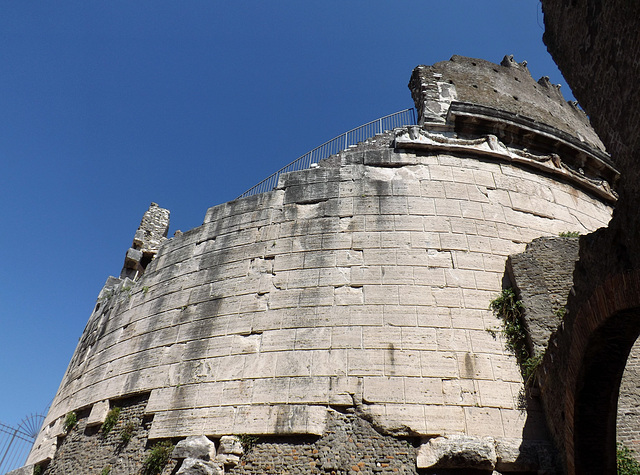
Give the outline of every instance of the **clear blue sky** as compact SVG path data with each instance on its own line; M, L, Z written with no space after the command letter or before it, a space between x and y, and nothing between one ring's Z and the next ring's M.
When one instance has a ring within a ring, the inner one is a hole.
M546 74L562 85L567 100L569 90L542 43L543 21L539 0L355 1L148 1L88 0L59 2L0 0L0 256L0 423L17 424L29 413L42 411L52 399L107 276L117 275L143 213L152 200L171 210L171 231L188 230L201 224L207 208L232 199L286 163L333 136L375 118L413 105L406 84L415 65L436 63L457 54L499 62L505 54L514 54L517 61L527 60L534 79Z

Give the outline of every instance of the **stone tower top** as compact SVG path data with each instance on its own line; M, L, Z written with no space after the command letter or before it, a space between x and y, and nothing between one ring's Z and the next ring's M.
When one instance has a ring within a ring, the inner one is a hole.
M585 113L573 102L565 101L560 90L560 86L552 84L546 76L541 78L536 82L532 77L525 62L517 63L512 56L505 56L500 65L485 60L453 55L450 60L437 63L431 66L422 65L415 68L409 84L419 117L419 125L443 123L447 122L452 102L475 104L517 115L555 128L602 152L606 149L593 130Z

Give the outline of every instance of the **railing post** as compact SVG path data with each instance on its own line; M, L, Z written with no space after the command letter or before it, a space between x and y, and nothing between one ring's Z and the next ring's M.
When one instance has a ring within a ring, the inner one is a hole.
M381 135L382 131L382 118L380 118L379 121L379 132Z
M17 434L18 430L17 427L12 435L10 440L4 453L2 457L2 459L0 459L0 468L4 462L5 459Z

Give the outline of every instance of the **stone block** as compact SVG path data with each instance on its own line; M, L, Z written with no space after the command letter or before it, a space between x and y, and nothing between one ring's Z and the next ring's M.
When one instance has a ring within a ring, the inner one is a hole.
M479 405L479 399L475 387L475 383L473 380L453 379L443 380L443 389L444 403L448 405L471 406Z
M413 266L384 266L381 268L382 284L413 284Z
M496 407L510 409L516 407L517 403L517 394L513 395L511 389L513 385L512 383L499 381L477 380L476 383L481 406L488 407Z
M404 397L403 378L399 377L365 377L363 387L363 401L367 403L400 403L404 402Z
M355 326L381 326L383 323L383 316L382 307L379 305L364 305L362 306L357 306L345 307L345 310L348 310L349 316L348 320L344 322L346 325Z
M276 377L282 377L287 376L291 377L300 376L309 376L310 374L311 363L313 352L309 351L298 351L294 352L288 351L290 352L278 352L276 372Z
M239 438L235 436L224 436L220 438L218 452L221 454L230 454L240 456L244 455L244 449L242 444Z
M446 287L444 288L436 288L432 289L432 294L436 304L439 307L444 307L459 308L463 306L462 293L461 289L455 288Z
M444 198L435 198L434 200L436 212L437 217L462 217L462 213L460 204L460 200L452 200Z
M393 350L395 344L400 350L401 334L401 329L392 327L377 327L374 326L370 327L362 327L362 346L366 349L376 348L388 350Z
M96 403L92 405L91 411L87 419L86 427L93 427L91 426L101 425L104 421L110 409L109 402L108 400L104 400Z
M343 286L336 287L334 291L335 305L341 306L358 305L364 304L364 293L362 287L357 287L342 285Z
M466 430L465 419L465 415L462 407L450 406L428 405L424 407L426 424L427 428L427 433L432 435L441 434L447 434L464 433Z
M458 352L463 351L471 351L471 343L468 337L467 331L463 329L439 328L436 330L437 346L439 351L454 351Z
M417 377L421 376L420 351L398 350L393 349L391 343L385 353L385 376L404 376Z
M458 374L457 359L455 353L444 351L421 351L420 356L421 374L425 377L457 378Z
M129 248L126 253L124 267L128 269L135 269L139 266L142 259L143 255L142 251L133 248Z
M373 375L382 376L384 373L384 355L378 350L360 350L350 349L348 352L348 376L366 376Z
M408 328L401 328L401 346L403 350L418 350L422 351L429 350L436 350L437 348L436 332L435 328L406 327Z
M370 304L391 304L395 305L399 304L399 295L398 286L394 285L364 285L365 304L369 305Z
M383 308L383 325L393 327L417 327L417 310L419 307L412 305L385 305Z
M469 352L464 353L458 353L458 362L460 377L470 379L481 379L494 380L490 355L484 354L477 354Z
M311 374L318 376L346 376L347 372L347 350L341 350L331 349L326 351L324 350L313 351L311 361Z
M175 459L199 459L205 461L213 460L215 458L216 454L215 444L203 434L199 436L190 436L185 439L178 442L174 448L171 456ZM182 472L186 474L191 472Z
M435 216L435 203L433 198L423 197L413 197L408 200L408 211L410 215L415 216Z
M476 220L472 219L468 217L450 217L450 224L452 233L463 234L467 235L469 237L474 237L477 233ZM486 248L481 250L486 251ZM461 206L466 203L462 203Z
M421 445L417 457L417 468L439 468L477 470L494 470L497 460L494 439L487 437L474 437L459 435L448 435L450 436L432 438L426 443Z
M475 436L504 437L503 423L501 415L501 410L496 408L472 407L464 407L466 426L466 431L468 435Z
M394 217L377 214L375 215L369 215L365 216L365 232L389 232L394 231Z
M407 231L397 231L395 232L381 233L380 245L382 248L403 250L409 248L411 244L411 232Z
M417 404L439 405L443 404L442 378L419 378L407 377L402 380L404 380L404 393L405 401Z
M329 377L298 377L296 378L291 378L289 383L288 398L288 403L293 404L305 403L310 404L328 404L329 395Z
M354 198L354 215L359 216L379 215L380 211L380 200L378 196L361 196Z

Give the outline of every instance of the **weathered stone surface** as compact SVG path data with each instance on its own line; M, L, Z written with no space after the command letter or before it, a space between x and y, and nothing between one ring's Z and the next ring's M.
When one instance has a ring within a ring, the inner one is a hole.
M558 464L554 457L555 451L551 443L523 441L522 439L497 439L495 444L497 457L496 470L507 472L533 472L550 474L556 473Z
M6 475L33 475L33 471L34 469L33 465L26 465L26 466L16 469L6 473Z
M561 322L569 292L573 284L573 272L578 256L578 238L544 237L535 240L528 244L524 253L513 255L507 260L507 271L512 284L525 307L524 321L535 355L542 354L546 348L550 336L557 328Z
M202 436L191 436L177 443L172 453L172 458L181 459L185 459L189 458L193 459L212 460L216 457L216 451L215 444L205 436L201 435Z
M92 406L91 411L87 420L87 427L93 427L91 426L101 425L104 421L110 409L109 400L101 401L96 403Z
M489 470L495 467L497 459L494 439L455 435L432 438L426 443L421 445L417 457L417 468L460 468Z
M240 440L237 436L224 436L220 438L218 452L221 454L231 454L241 456L244 454L244 450L242 444Z
M207 461L195 458L186 458L177 472L177 475L224 475L224 467L219 463L212 461Z
M155 441L204 434L213 437L244 433L265 437L321 437L326 434L329 406L356 412L387 432L413 436L460 434L498 437L517 436L541 422L538 411L519 417L517 395L522 385L515 359L506 353L503 342L485 332L499 324L487 307L499 292L507 255L523 251L526 243L537 237L569 230L587 232L605 224L610 216L610 196L584 191L574 173L563 174L562 158L580 146L573 142L554 157L549 142L524 146L515 140L544 137L540 125L494 113L491 118L510 122L499 138L483 129L480 110L458 106L444 136L440 125L429 131L429 141L450 147L412 149L402 133L384 133L307 171L281 175L277 190L215 206L207 212L204 225L160 243L153 258L154 246L136 238L147 264L143 275L117 281L100 296L45 422L47 426L71 410L133 394L149 394L147 438ZM421 141L422 131L405 128L408 140ZM510 74L526 73L512 65L496 68ZM30 462L42 462L42 452L34 452ZM556 166L557 173L538 172ZM527 432L528 439L545 437ZM334 465L329 456L321 464Z

